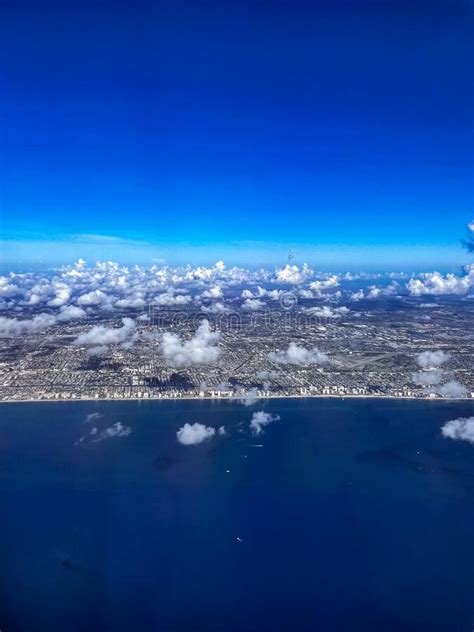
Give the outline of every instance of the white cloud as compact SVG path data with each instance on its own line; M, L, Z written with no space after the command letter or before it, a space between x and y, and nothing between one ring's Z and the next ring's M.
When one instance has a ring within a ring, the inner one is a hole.
M443 436L454 440L462 440L474 444L474 417L467 418L460 418L449 421L442 427L441 431Z
M382 297L392 296L396 296L400 291L400 287L397 282L393 281L391 284L385 287L381 287L374 285L369 286L367 294L365 298L372 300ZM363 296L360 298L364 298Z
M85 443L86 442L93 442L95 443L107 440L113 438L123 438L129 436L132 431L130 427L125 426L120 422L114 423L114 425L99 432L97 427L92 427L88 434L81 437L76 443L76 445ZM88 415L86 421L92 421L102 417L102 415L94 413L92 415Z
M283 290L279 290L275 289L267 292L267 296L272 300L279 300L283 295L287 294L287 292Z
M247 298L243 303L241 308L247 311L256 311L264 308L265 307L265 303L259 299L255 299Z
M55 286L56 295L55 298L48 301L48 305L54 307L59 307L65 305L69 301L71 294L71 290L67 284L63 283L56 283Z
M288 349L284 351L270 352L268 355L268 359L272 362L280 364L291 364L303 366L306 365L323 365L328 363L329 359L327 355L321 352L317 348L309 349L295 344L297 343L291 342L288 347Z
M223 294L221 287L215 285L204 291L201 295L202 298L210 298L215 299L222 298Z
M460 276L450 273L444 276L438 272L426 273L422 274L419 278L414 278L409 281L406 286L412 296L433 295L447 295L445 294L463 295L467 293L470 289L474 287L474 264L465 267L465 274Z
M273 290L272 292L268 292L264 287L258 286L254 292L248 289L244 289L241 294L241 297L245 299L260 298L264 297L271 294L273 298L275 292L279 296L279 290Z
M340 284L338 275L332 275L327 278L322 280L316 280L310 283L309 287L313 292L318 293L322 291L338 287Z
M364 291L361 289L357 291L352 293L350 297L350 300L357 302L364 299L365 298Z
M369 299L374 299L379 297L382 293L382 289L374 285L369 287L369 291L367 295L368 300Z
M95 306L102 305L109 302L109 297L102 290L96 289L81 295L76 301L78 305L87 306Z
M199 444L214 437L216 432L214 428L205 426L205 425L198 423L191 424L185 423L177 432L177 439L179 443L186 446Z
M445 352L441 350L437 351L426 351L421 353L416 356L416 362L422 369L435 368L439 367L450 359L450 355Z
M270 414L263 411L259 411L253 413L250 424L250 428L255 435L260 435L263 431L263 427L271 423L280 419L279 415L273 416Z
M86 313L83 309L73 305L67 305L69 306L64 306L60 308L59 314L57 316L57 321L68 321L77 319L81 319L86 317Z
M42 313L35 316L31 319L20 320L15 318L0 317L0 338L11 337L40 332L60 322L65 322L76 319L84 318L86 314L83 309L73 306L62 306L57 314Z
M450 398L459 398L467 396L467 390L462 384L457 381L451 381L437 388L437 393L443 397Z
M22 290L16 285L10 282L10 279L4 276L0 276L0 297L7 297L9 298L18 295L22 295Z
M201 311L205 312L205 313L218 314L228 313L230 311L229 310L223 303L218 301L219 302L214 303L211 305L207 306L203 306L201 307Z
M93 327L86 333L79 335L74 342L74 344L79 346L94 347L124 343L129 340L135 329L135 322L130 318L122 318L122 327L116 328L99 325Z
M343 306L335 308L332 308L326 305L320 307L315 307L304 309L305 313L308 313L319 318L337 319L344 315L348 314L350 311L347 307Z
M40 314L29 320L20 320L3 317L0 317L0 337L13 337L30 333L36 333L41 331L56 324L56 320L55 316L48 314Z
M305 263L301 269L294 265L287 264L284 268L276 270L275 275L275 280L280 283L291 284L300 284L304 282L312 273L312 272L308 265Z
M112 426L108 428L97 434L95 441L101 441L106 440L112 438L120 438L125 437L130 435L132 431L130 427L124 426L121 422L117 422Z
M253 405L259 400L259 396L258 389L255 387L246 392L245 396L239 399L239 402L245 405L245 406L249 406Z
M420 371L412 374L412 379L414 383L423 386L431 386L436 385L440 383L443 377L443 371L439 369L430 370Z
M113 306L123 309L130 308L135 309L139 309L145 306L145 300L140 296L129 296L129 297L117 300Z
M215 363L218 359L220 354L220 350L216 345L220 336L219 332L211 332L208 320L204 320L196 331L193 337L189 340L182 342L178 335L167 332L163 334L160 350L165 360L170 366L181 367L202 364L210 364Z
M180 294L175 294L175 290L169 289L168 291L159 295L154 298L153 303L160 306L164 306L185 305L191 302L192 300L191 296Z

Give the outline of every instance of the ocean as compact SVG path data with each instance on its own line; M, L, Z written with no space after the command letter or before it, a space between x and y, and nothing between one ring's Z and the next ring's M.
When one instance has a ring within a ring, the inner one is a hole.
M353 399L275 399L247 407L235 402L189 401L20 403L0 405L0 631L7 632L233 631L470 632L474 625L474 445L444 438L439 430L447 420L474 415L474 403ZM176 433L186 422L226 429L200 445L180 446ZM259 409L280 417L255 437L248 428L253 413ZM122 432L106 431L119 422Z

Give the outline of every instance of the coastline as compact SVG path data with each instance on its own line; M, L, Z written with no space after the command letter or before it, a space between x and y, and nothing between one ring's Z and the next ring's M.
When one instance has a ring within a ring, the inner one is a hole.
M233 397L205 397L184 395L177 397L146 398L140 397L134 397L120 398L116 397L104 398L87 397L81 398L62 398L40 399L6 399L0 400L0 404L5 403L58 403L91 402L128 402L126 401L149 402L174 401L186 400L222 402L239 402L245 398ZM335 394L301 395L296 394L294 395L274 395L256 398L255 403L276 399L364 399L391 400L412 400L436 402L457 401L474 402L474 398L470 397L425 397L402 395L403 396L391 395L333 395Z

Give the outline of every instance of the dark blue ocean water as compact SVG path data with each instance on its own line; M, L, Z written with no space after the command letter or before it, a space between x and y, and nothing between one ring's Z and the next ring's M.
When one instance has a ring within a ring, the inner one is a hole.
M291 630L371 632L408 631L472 632L474 621L474 445L442 438L440 428L447 420L474 414L473 403L355 400L294 400L274 400L251 408L224 402L135 402L2 404L0 410L0 626L1 632L110 631L268 631ZM227 435L198 446L184 447L177 443L176 432L185 421L227 426ZM131 436L73 445L89 428L83 419L94 411L104 416L94 423L100 430L118 421L132 428ZM261 409L281 415L256 441L247 430L252 411Z

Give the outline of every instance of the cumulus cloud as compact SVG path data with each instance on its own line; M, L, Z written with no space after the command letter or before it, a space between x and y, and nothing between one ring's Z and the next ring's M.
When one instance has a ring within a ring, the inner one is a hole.
M48 301L48 305L54 307L59 307L65 305L69 301L71 294L71 290L67 284L63 283L56 283L54 287L55 287L56 294L55 298Z
M251 299L252 298L261 298L267 296L269 293L266 289L258 285L256 289L253 293L252 291L248 289L244 289L241 294L241 297L245 299L247 298Z
M287 350L274 352L270 352L268 355L268 359L272 362L279 364L291 364L303 366L306 365L323 365L328 363L329 359L327 355L321 352L315 347L311 349L306 349L305 347L299 346L292 341L289 345Z
M438 385L442 381L443 375L443 371L439 369L430 370L420 371L412 374L412 381L416 384L427 387L428 386Z
M215 428L206 426L199 423L190 424L186 422L177 432L177 439L179 443L186 446L199 444L214 437L216 433ZM222 433L219 428L219 434L223 434Z
M424 273L418 278L410 279L406 286L411 296L436 295L465 295L474 285L474 264L465 267L465 274L461 276L450 273L443 276L440 272Z
M122 327L115 328L100 325L92 327L89 331L78 336L74 342L75 345L95 348L109 345L126 343L129 340L135 329L135 323L133 319L129 318L122 318Z
M164 306L168 306L185 305L191 302L192 298L185 294L178 294L172 289L168 289L167 292L161 294L155 297L153 301L154 305Z
M347 307L343 306L335 308L332 308L326 305L320 307L314 307L303 310L310 314L319 318L335 319L342 318L340 317L347 314L351 311Z
M110 301L109 297L100 289L96 289L81 295L76 301L78 305L87 306L95 306L102 305Z
M14 337L27 334L38 333L60 322L64 322L76 319L83 318L86 314L82 309L71 306L63 306L57 314L49 314L45 313L39 314L30 319L21 320L14 318L0 317L0 338Z
M67 321L85 318L86 314L85 310L79 307L72 305L67 305L69 306L64 306L60 308L59 314L57 316L57 321Z
M289 293L285 292L287 291L274 289L267 292L267 296L272 300L279 300L285 295Z
M12 280L5 276L0 276L0 297L7 298L13 297L22 294L22 289L10 281Z
M173 268L166 266L124 266L112 261L98 261L94 266L87 266L82 260L71 266L64 266L58 270L44 272L16 273L0 276L0 309L10 309L19 305L31 307L43 304L55 308L71 304L91 310L136 309L150 303L167 306L189 304L192 300L190 292L198 287L205 298L217 299L221 297L222 287L245 284L257 287L256 293L246 298L258 298L271 294L260 283L274 281L274 277L270 271L262 269L256 270L233 267L227 269L223 262L218 262L212 268L186 266ZM305 266L297 272L303 277L310 273ZM184 286L184 290L177 287Z
M206 313L215 314L219 314L228 313L230 310L221 302L217 301L217 302L207 306L201 306L201 311Z
M364 299L365 298L364 291L361 289L357 291L352 293L350 296L350 300L356 302L357 302Z
M76 445L85 443L94 442L94 443L104 441L113 438L123 438L129 436L132 431L130 427L124 426L121 422L117 422L112 426L101 431L97 427L93 427L88 434L81 437L76 443ZM92 417L92 419L97 419L103 416L98 414L98 416Z
M12 337L24 334L38 332L55 324L56 320L54 316L47 314L40 314L29 320L18 320L13 318L0 317L0 337Z
M371 300L376 299L382 297L393 296L397 295L400 289L398 282L392 282L391 284L385 287L381 287L374 285L370 286L367 293L366 298Z
M259 299L255 299L247 298L243 303L241 308L247 311L256 311L264 308L265 307L265 303Z
M300 284L304 282L312 273L312 272L308 265L305 263L301 269L297 266L288 264L283 268L276 270L275 275L275 280L280 283L289 284Z
M315 280L309 284L309 288L314 292L318 294L322 291L335 288L340 285L339 278L337 275L332 275L322 280Z
M196 331L193 337L189 340L183 342L178 335L167 332L163 334L160 350L168 365L176 367L182 367L200 364L212 364L218 360L220 353L220 349L216 346L220 336L219 332L211 332L208 320L204 320Z
M253 413L250 424L250 428L255 435L259 435L263 432L263 428L271 423L280 419L279 415L273 416L270 414L263 411L259 411Z
M97 435L95 441L101 441L106 440L112 438L120 438L125 437L130 435L132 431L130 427L124 426L121 422L117 422L112 426L105 429Z
M202 298L208 298L215 299L222 298L223 294L221 287L215 285L204 291L201 295Z
M139 309L145 306L145 300L140 296L129 296L126 298L120 299L115 302L114 307L123 309L130 308L135 309Z
M450 381L445 384L437 388L437 393L443 397L448 398L461 398L467 396L467 390L462 384L457 381Z
M438 350L436 351L426 351L418 354L416 358L416 362L420 367L424 369L437 368L449 360L450 355L442 350Z
M462 440L474 444L474 417L467 418L460 418L449 421L442 427L441 431L443 436L454 440Z
M246 406L250 406L255 404L259 399L259 396L258 389L255 387L246 392L245 396L239 399L239 402Z

